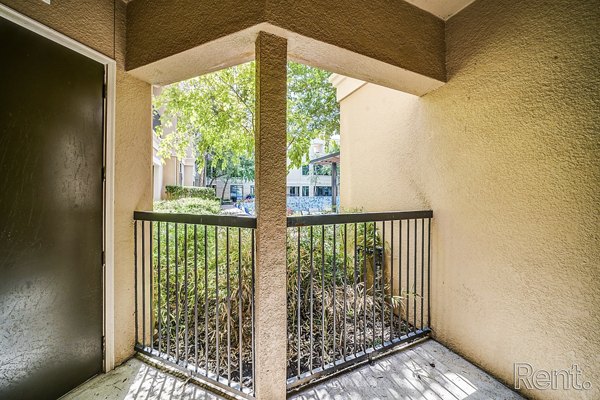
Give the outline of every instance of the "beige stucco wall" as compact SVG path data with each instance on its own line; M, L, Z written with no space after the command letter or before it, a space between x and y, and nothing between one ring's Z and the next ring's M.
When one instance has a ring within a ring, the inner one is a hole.
M341 101L342 205L370 210L430 208L434 209L432 312L434 335L440 341L512 386L514 362L529 362L537 369L568 369L576 362L593 386L593 391L523 391L534 399L600 399L600 152L600 78L597 67L600 56L600 9L595 1L526 2L479 0L446 23L448 83L436 91L420 98L368 84Z
M371 84L366 84L340 102L340 145L341 149L340 200L341 207L349 211L363 208L367 211L406 210L429 208L429 204L424 193L420 193L420 182L404 172L415 160L411 159L416 152L414 118L419 102L419 97ZM374 160L385 160L380 163Z
M163 182L162 195L164 199L166 195L165 186L177 185L178 175L178 167L179 161L177 157L173 156L165 160L164 159L163 170Z
M141 66L187 50L252 26L261 22L261 16L264 12L264 0L256 1L223 0L198 2L197 0L180 0L176 2L169 0L134 0L129 3L127 9L127 31L128 35L127 46L127 70Z
M151 209L152 203L151 164L152 160L150 86L124 73L125 35L125 4L120 1L106 0L91 1L63 0L55 0L49 5L41 1L27 0L0 0L4 4L23 14L80 42L112 58L117 60L115 135L115 201L114 205L115 217L114 237L115 247L115 357L117 365L133 354L134 331L133 260L133 231L132 214L135 209Z
M134 69L262 23L268 23L286 30L403 68L442 81L446 78L444 59L444 21L414 6L402 1L374 0L359 2L352 0L306 0L299 2L272 0L250 1L223 0L204 2L199 6L196 0L187 0L175 2L167 0L134 0L127 6L127 70Z
M345 0L309 0L290 2L286 0L266 0L265 19L274 25L323 42L348 50L443 81L447 78L444 63L444 21L404 1L372 0L367 1Z
M134 338L134 276L133 272L134 258L133 222L133 210L152 210L152 153L150 85L133 78L123 71L118 69L117 83L115 158L115 353L116 363L119 364L133 354Z

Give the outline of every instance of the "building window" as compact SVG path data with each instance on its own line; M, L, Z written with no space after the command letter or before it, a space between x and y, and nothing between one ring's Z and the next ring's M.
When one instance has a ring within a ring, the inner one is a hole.
M156 132L157 127L161 126L161 121L159 112L155 109L153 107L153 116L152 127L154 132Z
M331 175L331 167L328 165L320 165L318 164L314 166L314 171L315 175Z
M296 197L300 195L300 187L298 186L287 186L288 190L287 192L288 196L292 197Z
M302 166L302 175L304 176L308 176L310 172L310 168L309 165L304 165L306 166Z
M241 185L230 185L230 196L231 200L236 201L243 198L243 186Z
M302 196L306 197L309 196L309 186L302 186Z
M250 195L253 196L255 195L255 187L256 186L252 185L250 187Z
M331 190L331 186L315 186L315 196L330 196L332 195Z

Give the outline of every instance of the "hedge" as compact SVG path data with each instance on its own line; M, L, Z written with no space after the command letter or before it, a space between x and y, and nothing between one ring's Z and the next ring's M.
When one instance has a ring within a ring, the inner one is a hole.
M190 198L180 198L182 199L159 201L154 202L154 211L165 213L201 214L219 214L220 210L220 202L214 198L210 199Z
M182 198L197 198L213 200L216 198L216 192L214 188L208 187L179 186L167 185L165 189L168 200L176 200Z

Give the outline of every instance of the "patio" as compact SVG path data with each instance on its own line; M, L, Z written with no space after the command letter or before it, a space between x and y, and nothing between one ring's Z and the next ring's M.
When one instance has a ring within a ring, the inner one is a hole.
M247 399L384 398L476 399L480 398L599 399L600 254L598 74L600 9L594 1L519 2L480 0L433 2L422 0L213 2L121 0L85 2L0 0L0 29L5 39L0 114L0 215L0 269L3 275L0 290L0 398L150 398L215 398L211 384ZM164 214L153 211L153 86L163 86L250 61L255 61L253 123L249 130L254 137L256 217ZM288 159L288 62L301 62L345 77L336 96L340 106L340 209L359 213L288 216L286 204ZM528 363L541 381L513 392L515 363ZM428 3L454 6L434 13ZM157 364L176 366L165 374ZM565 377L554 386L547 376Z
M377 360L309 387L301 391L292 393L288 398L298 400L353 399L449 399L455 400L467 399L521 399L523 398L475 366L437 342L429 339L420 342ZM154 367L137 358L132 358L124 364L107 374L96 377L64 396L63 399L93 398L98 400L107 399L165 399L215 400L223 398L195 384L191 378L187 379L182 375L175 376Z

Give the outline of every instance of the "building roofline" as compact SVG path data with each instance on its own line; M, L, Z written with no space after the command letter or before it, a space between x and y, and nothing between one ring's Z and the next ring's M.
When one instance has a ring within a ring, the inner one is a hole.
M338 150L337 152L331 153L315 159L309 161L309 164L325 164L335 162L339 162L339 159L340 153Z

